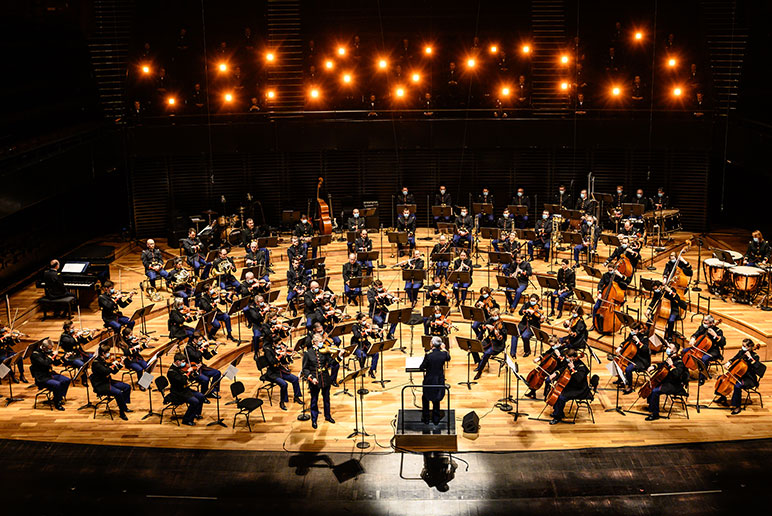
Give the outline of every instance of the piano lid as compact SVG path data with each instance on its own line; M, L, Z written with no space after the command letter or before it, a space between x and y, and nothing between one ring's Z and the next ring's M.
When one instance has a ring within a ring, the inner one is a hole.
M89 262L93 265L106 265L115 260L115 247L107 245L88 244L78 248L63 258L63 262Z

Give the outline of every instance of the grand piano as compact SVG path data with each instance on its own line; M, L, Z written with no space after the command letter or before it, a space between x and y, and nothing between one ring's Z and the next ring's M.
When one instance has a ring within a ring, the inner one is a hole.
M115 247L95 244L83 246L65 256L60 260L61 264L60 274L65 286L77 297L79 305L86 306L96 297L96 285L105 281L110 278L109 266L115 259ZM42 274L36 283L36 288L45 288Z

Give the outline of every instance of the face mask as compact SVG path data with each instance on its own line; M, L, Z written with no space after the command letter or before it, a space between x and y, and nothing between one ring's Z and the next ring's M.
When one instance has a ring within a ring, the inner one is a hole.
M658 192L658 197L663 197L664 194L662 192Z
M753 241L756 243L760 242L759 241L759 239L755 237L754 236Z
M210 296L213 296L215 294L215 290L210 290L209 293Z
M467 212L461 212L461 216L464 217L467 215Z
M483 196L488 196L488 192L483 192Z
M487 294L483 294L482 296L483 298L487 298L490 296Z
M670 258L670 262L673 263L677 262L676 261L676 259L677 258L674 257Z
M625 249L628 247L628 244L621 244L621 246L624 250Z
M503 218L507 219L508 217L509 219L509 213L505 212L503 215Z
M582 193L580 195L581 199L585 199L586 198L586 194Z
M444 195L446 191L447 190L441 189L440 192L443 196Z
M637 196L638 199L642 198L642 194L638 193Z
M302 219L301 223L302 222L304 224L308 223L307 222L307 219Z
M439 283L434 283L434 286L437 288L439 288L441 284Z
M317 288L315 288L313 289L312 290L313 293L318 293L319 291L319 289Z
M745 346L742 346L742 350L743 352L747 352L748 350L749 349Z
M255 279L252 279L248 280L248 283L253 284L255 281Z
M381 287L380 286L377 290L379 291L377 292L383 292L383 288Z
M578 314L574 313L572 313L571 316L571 318L577 318L578 316Z
M523 195L523 193L521 192L517 192L517 196L520 197L524 196Z
M548 219L549 216L545 214L543 214L542 217L544 220Z
M186 366L188 364L184 361L180 362L179 368L180 366L181 368Z
M496 321L500 318L498 316L494 316L492 319L495 321Z
M115 289L113 288L110 289L110 294L114 294L115 293Z
M533 306L536 305L537 302L532 300L531 302L530 300L530 304Z
M359 214L358 213L354 213L353 217L355 218L359 218Z
M565 193L565 190L559 190L559 194L562 195L566 194Z
M622 190L620 189L618 189L617 192L617 194L622 194Z
M673 352L672 351L671 349L667 349L666 352L667 356L671 356Z
M406 196L408 193L408 191L407 190L403 190L402 193L402 194Z
M587 221L587 225L590 226L594 223L590 220L591 221Z

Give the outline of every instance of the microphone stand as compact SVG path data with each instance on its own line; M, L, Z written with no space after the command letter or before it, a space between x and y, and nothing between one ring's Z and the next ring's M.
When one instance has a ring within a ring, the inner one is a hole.
M311 415L307 413L306 406L305 383L309 380L305 379L305 382L301 382L303 401L302 409L301 413L297 417L297 421L307 421L311 419Z
M428 240L426 241L432 240L431 233L431 222L432 220L430 208L430 195L426 195L427 201L427 236L420 239L423 240Z
M691 288L692 291L700 292L702 290L699 286L700 280L701 256L701 250L703 242L701 237L697 237L698 251L697 274L696 280ZM698 411L699 413L699 408Z

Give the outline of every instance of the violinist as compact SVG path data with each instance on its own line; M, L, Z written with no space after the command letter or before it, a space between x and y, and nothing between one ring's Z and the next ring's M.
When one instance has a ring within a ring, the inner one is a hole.
M472 232L474 225L473 218L469 215L466 207L461 207L459 216L456 216L455 223L456 232L453 239L453 246L459 248L468 245L470 249L473 247L473 239Z
M614 264L609 262L610 263L606 263L607 271L601 277L598 284L597 289L596 303L593 306L591 315L594 322L596 312L600 309L603 302L602 296L604 291L613 280L623 289L627 289L627 279L618 271L617 271ZM594 323L590 330L591 331L595 330Z
M453 264L453 272L468 272L470 275L470 281L466 282L458 281L453 284L453 291L457 307L466 300L468 289L471 284L471 276L473 272L472 261L467 257L467 253L465 250L461 250L458 257Z
M410 250L415 249L416 216L412 214L408 208L404 208L402 214L397 217L396 229L400 232L407 232L407 243ZM398 256L402 256L404 249L403 244L399 243L397 244L398 252Z
M719 361L723 359L723 353L726 342L726 338L723 334L723 330L719 327L713 316L708 314L704 316L702 322L690 339L689 346L684 349L685 352L693 348L698 338L706 334L710 342L710 348L705 352L700 351L699 357L705 366L706 371L710 361ZM703 385L706 379L705 375L700 371L699 379L700 385ZM694 351L698 351L695 347Z
M439 190L434 197L434 206L452 206L452 198L450 193L449 193L444 185L440 185ZM440 221L448 224L451 220L451 216L434 216L435 224Z
M439 276L434 276L432 284L426 287L426 292L429 302L429 306L449 306L449 299L447 291L442 282Z
M147 247L141 254L141 261L144 267L146 275L149 281L150 285L154 288L159 277L164 279L168 278L168 272L163 269L164 263L163 256L161 250L156 247L154 240L148 239L146 243Z
M517 228L521 229L525 228L529 219L530 207L530 200L529 196L525 195L523 187L519 187L517 190L510 203L510 205L519 206L526 206L526 215L516 217L516 224Z
M397 301L397 299L385 289L381 280L376 279L373 283L371 288L368 290L367 297L369 305L369 316L375 325L383 330L389 311L388 306ZM392 323L387 333L387 339L392 339L396 330L397 323Z
M294 398L294 402L299 404L303 403L298 377L290 372L290 368L292 361L291 355L292 350L282 343L280 339L266 338L263 347L263 353L268 364L264 377L269 381L276 384L280 387L280 405L281 410L287 410L286 403L289 403L288 386L291 383L293 387ZM271 312L271 318L274 323L278 324L276 312Z
M267 276L261 277L258 281L255 277L254 272L250 271L245 273L243 281L238 289L238 294L241 298L257 295L264 295L270 292L271 287L270 282L267 278Z
M491 312L493 308L498 309L500 304L491 296L492 291L490 287L485 286L480 288L480 295L474 307L482 309L485 322L491 318ZM485 323L480 321L476 321L472 323L472 329L476 335L478 340L481 340L485 329L484 326Z
M190 380L186 370L188 364L185 354L179 352L174 355L174 363L167 369L167 377L169 381L170 391L168 398L169 402L185 403L189 406L182 418L182 424L189 426L195 426L195 419L202 419L201 413L202 413L203 404L207 401L203 393L195 391L190 388Z
M314 321L313 315L321 305L324 297L318 282L313 279L309 284L307 289L303 297L304 301L304 315L306 319L306 327L310 329Z
M438 259L436 255L441 255L449 253L451 245L447 240L446 234L441 234L439 238L439 242L433 246L431 253L431 257L434 262L436 273L439 277L446 278L447 276L447 271L450 264L449 259L447 260L443 258Z
M577 266L579 263L579 254L587 249L589 253L594 253L596 250L601 231L597 226L595 221L595 217L590 214L586 214L583 219L580 228L581 243L574 246L574 261Z
M188 264L193 268L195 275L199 277L203 280L207 278L212 264L206 261L205 256L200 252L204 249L201 241L197 236L195 228L188 229L188 237L182 240L183 250Z
M624 341L617 347L616 352L619 357L619 362L617 362L624 370L626 384L623 393L628 394L633 393L632 380L633 371L646 371L651 364L651 352L649 346L649 340L642 323L637 321L630 326L628 335ZM631 345L635 351L631 359L621 357L623 349Z
M492 195L491 197L488 187L484 187L481 194L476 195L476 203L483 204L489 204L493 207L494 203L494 199ZM485 214L481 212L476 215L480 226L485 226L492 225L494 222L493 210L490 214Z
M183 299L185 305L189 307L189 300L193 293L193 286L190 284L192 279L190 274L187 270L183 268L183 261L181 257L174 260L174 267L168 276L168 280L172 288L174 296Z
M208 334L208 339L213 339L222 326L225 326L227 335L226 339L236 342L232 334L232 325L230 315L221 308L227 308L227 301L223 293L215 285L211 285L197 300L197 307L205 313L216 312L211 322L211 328Z
M63 400L66 396L71 380L64 375L58 374L53 371L53 366L62 364L60 360L52 350L50 341L46 338L30 356L30 372L34 379L35 385L40 389L49 389L53 395L53 404L56 409L61 411L65 410L63 406Z
M742 398L742 389L748 390L757 387L760 379L766 371L766 367L755 352L756 346L750 338L743 339L741 348L732 359L731 359L724 365L724 369L729 371L732 364L740 360L744 361L747 365L747 370L743 376L736 381L733 388L732 398L729 403L729 407L732 408L731 414L736 415L741 412ZM727 406L727 401L726 396L720 395L715 402L720 405Z
M574 349L578 351L582 350L587 345L588 333L586 324L583 318L584 311L581 306L577 305L573 307L569 320L564 321L564 327L568 328L568 334L559 340L564 349Z
M309 336L313 339L316 334L323 338L321 352L330 354L333 359L328 368L332 386L338 387L337 378L340 366L340 359L342 359L345 351L340 345L340 337L329 338L329 332L325 328L323 324L319 322L315 322L311 328L311 332Z
M484 352L482 358L477 366L474 380L479 379L491 356L495 356L504 351L506 344L507 330L500 317L499 308L492 308L490 311L490 317L487 318L484 324L484 328L486 335L483 341ZM473 353L473 359L477 362L478 358L476 353Z
M223 374L219 370L204 365L204 359L211 360L217 354L216 347L212 349L211 343L205 340L199 332L195 332L185 348L186 357L189 364L198 373L193 375L191 379L197 382L201 387L201 392L207 392L210 385L215 385L208 397L216 399L220 397L219 392L220 385L219 380Z
M501 252L500 245L508 240L508 234L514 230L514 218L511 217L508 208L505 208L502 214L502 216L497 219L496 227L500 230L500 239L491 239L491 245L496 252Z
M321 324L325 333L329 334L334 328L336 324L342 321L342 313L333 307L331 300L325 299L322 304L313 315L314 322ZM331 338L332 341L335 346L341 346L341 338L336 336Z
M364 252L371 252L373 247L373 242L369 237L366 229L362 229L359 237L355 241L355 253ZM363 269L366 270L368 275L372 275L373 269L373 264L371 260L367 260L358 262Z
M564 409L567 402L571 400L582 399L587 399L591 397L591 392L588 380L589 369L581 360L577 351L573 350L569 350L565 352L566 362L566 366L570 371L570 379L567 385L563 389L553 407L552 419L550 425L558 424L565 416ZM552 382L562 371L553 374Z
M424 319L424 325L425 335L448 337L452 325L448 318L443 315L441 307L436 306L430 316Z
M126 295L115 291L113 281L107 280L102 284L102 292L98 298L98 303L101 310L102 319L105 325L113 329L116 334L120 331L122 326L126 326L130 328L134 327L136 321L132 321L127 317L123 316L119 308L125 308L132 302L133 292Z
M142 376L143 372L147 369L148 364L143 358L140 352L141 350L149 348L146 339L139 338L133 334L131 329L124 327L121 333L121 338L117 341L116 346L123 351L124 355L123 364L126 369L133 370L136 374L138 381ZM143 391L146 389L140 386L140 390Z
M13 347L20 342L22 335L17 331L11 331L10 327L3 326L0 329L0 363L4 362L11 357L17 354ZM12 371L8 372L10 380L17 384L20 381L27 384L27 380L24 374L23 361L18 359L16 362L19 372L19 378L17 379Z
M667 299L670 303L670 312L667 319L666 330L664 336L665 340L671 340L674 334L676 321L682 319L682 309L686 309L686 303L682 301L677 291L657 280L653 282L652 298L647 311L652 315L659 305L662 299Z
M620 244L606 261L606 264L612 263L621 258L623 255L627 257L632 266L633 273L627 278L625 278L626 282L630 281L640 261L641 257L639 250L639 242L632 243L628 237L624 237L620 240Z
M252 341L252 346L253 352L258 355L260 347L260 341L263 336L263 327L265 320L265 315L267 312L267 304L262 296L254 296L250 301L249 305L244 309L244 313L246 321L247 327L251 329L253 334Z
M524 352L523 357L528 357L531 353L530 340L535 334L534 329L540 328L541 324L546 318L543 313L543 309L539 303L539 296L532 293L527 302L523 304L519 312L522 318L517 327L517 332L512 334L510 355L515 359L517 351L518 338L522 338L524 347Z
M65 365L80 369L91 356L91 354L86 352L82 346L90 341L88 338L75 330L73 320L68 320L63 323L63 332L60 337L59 342L59 347L63 350L64 354L62 361ZM82 379L83 385L87 385L85 374ZM125 328L122 330L132 332L130 328Z
M557 318L560 319L562 315L563 306L565 302L573 293L576 282L576 278L574 270L569 267L569 260L564 257L561 261L561 267L558 271L557 275L558 289L551 293L551 310L549 316L554 317L555 302L557 299L557 305L558 313Z
M545 262L549 260L549 251L551 243L552 223L549 211L544 210L541 219L537 221L535 226L536 238L528 242L527 248L530 260L533 261L534 252L534 248L543 249Z
M236 279L234 275L236 268L232 258L228 256L228 251L225 247L219 250L219 254L213 261L213 270L219 277L219 282L220 288L224 290L228 288L237 289L240 287L240 282Z
M302 365L302 376L308 380L310 396L310 411L312 428L316 429L319 412L318 403L319 394L322 394L324 406L324 419L332 424L336 423L331 415L330 398L330 392L332 381L329 371L331 364L337 363L330 353L321 353L324 337L320 334L316 334L311 337L311 342L303 356Z
M516 278L518 282L518 286L516 290L507 289L505 294L512 312L516 311L523 293L527 288L529 284L529 278L532 274L532 268L530 262L526 261L523 255L515 254L513 263L505 264L502 268L503 275Z
M184 301L180 298L174 298L173 308L170 312L167 326L169 331L169 335L170 339L184 339L190 337L193 333L193 329L185 325L185 323L189 323L193 321L194 317L189 310L184 305Z
M439 338L432 338L432 350L426 354L420 366L420 370L424 372L423 385L432 386L445 385L445 364L450 361L450 355L445 346L444 342ZM445 395L445 389L441 387L424 387L422 395L422 422L427 425L430 420L429 406L432 405L431 416L431 420L435 425L439 424L443 416L443 411L440 410L440 403Z
M617 235L620 240L624 237L627 237L631 239L637 238L640 236L630 220L624 220L623 227L619 230L619 234Z
M688 383L689 374L688 370L685 366L679 354L679 348L677 344L673 342L667 342L667 347L665 351L666 356L665 361L656 366L652 364L649 368L649 373L657 374L654 372L664 368L668 369L667 376L663 379L659 385L652 388L651 394L647 397L649 416L646 417L646 421L651 421L659 419L659 405L660 395L686 395L685 385Z
M119 418L125 421L129 420L125 413L133 412L128 406L130 403L131 385L111 379L111 375L117 373L121 367L120 361L110 353L111 345L103 345L99 347L97 358L93 361L89 378L94 392L99 395L106 396L112 396L119 408Z
M680 269L684 276L691 278L693 275L693 270L691 264L681 255L680 260L675 252L670 252L668 263L666 262L663 273L663 280L666 280L671 277L676 266Z
M362 266L357 262L355 253L350 253L348 257L348 262L343 265L342 272L342 276L344 284L344 295L346 298L348 304L358 305L358 298L362 292L361 287L351 287L350 282L352 278L362 278Z
M354 208L352 213L352 217L349 217L347 221L347 227L348 231L360 231L365 228L366 224L366 220L360 216L359 208Z
M301 243L299 237L294 234L291 238L291 243L287 250L287 254L289 263L294 263L296 259L300 259L302 264L307 258L307 246L305 243Z
M423 280L406 280L404 287L408 299L411 303L411 308L415 308L418 301L418 294L423 285ZM402 266L403 270L424 270L424 262L420 250L415 249L414 252L414 256L411 258Z
M303 267L303 261L301 257L295 257L287 271L287 286L288 290L287 299L287 305L294 317L297 313L297 307L294 300L303 297L306 291L308 284L308 278Z
M752 238L748 245L743 261L746 265L750 266L765 265L767 264L772 253L772 248L768 242L763 237L761 231L757 230L752 233Z
M354 352L360 364L360 368L364 368L368 357L367 353L371 344L370 337L375 337L380 340L379 336L381 331L379 328L374 328L368 320L367 316L364 312L359 312L356 317L356 321L352 328L352 335L351 342L356 345ZM372 355L369 371L369 376L374 379L380 354L376 353Z

